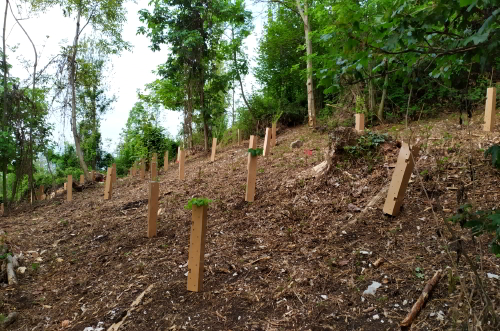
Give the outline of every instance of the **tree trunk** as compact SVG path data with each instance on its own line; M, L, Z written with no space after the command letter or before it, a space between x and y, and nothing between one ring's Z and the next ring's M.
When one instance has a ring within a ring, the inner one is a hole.
M71 86L72 98L72 114L71 119L72 127L72 131L75 143L75 147L78 158L86 181L90 180L87 166L84 159L80 144L80 139L77 131L76 114L76 59L78 43L80 31L81 7L79 7L77 16L76 29L75 39L74 40L72 54L70 61L70 70L69 81Z
M305 40L306 44L307 64L307 80L308 108L309 126L313 128L316 124L316 115L314 95L314 90L312 72L312 42L310 36L311 32L311 28L309 23L308 10L308 0L304 0L304 9L302 9L300 0L296 0L297 8L302 18L304 24Z
M192 124L193 104L192 81L190 80L189 80L188 85L187 94L188 92L187 112L186 117L187 121L186 125L188 138L188 145L191 150L193 148L192 129Z
M372 78L369 78L368 85L368 108L370 111L370 113L373 113L375 109L375 102L376 104L375 95L375 90ZM370 62L368 68L371 75L372 69L372 63Z
M385 64L386 66L386 72L385 76L383 89L382 93L382 97L380 102L378 111L377 115L380 122L381 121L382 122L384 118L384 105L387 93L388 79L388 72L387 67L388 69L387 60Z
M1 128L3 130L7 125L7 115L8 99L7 101L8 93L8 86L7 82L8 68L6 60L6 25L7 13L9 4L9 0L6 0L6 4L4 16L3 35L3 64L4 68L3 83L3 104ZM3 216L8 216L9 208L8 209L7 183L8 160L4 159L2 162L2 167L3 175L2 173L3 183L3 195L4 211Z

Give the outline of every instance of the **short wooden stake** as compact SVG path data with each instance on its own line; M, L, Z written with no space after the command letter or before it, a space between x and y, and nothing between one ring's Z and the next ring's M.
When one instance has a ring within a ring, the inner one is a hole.
M166 151L164 155L164 171L167 171L168 169L168 151Z
M112 183L115 184L116 184L117 180L116 167L116 163L113 163L112 166Z
M132 177L135 177L136 176L137 162L135 161L132 167Z
M257 160L258 156L252 156L249 152L249 162L247 179L246 190L245 201L252 202L254 201L255 193L256 182L257 166Z
M270 153L271 141L270 143L271 137L271 130L270 128L266 128L263 150L263 156L268 156Z
M104 200L108 200L112 198L112 167L110 167L107 169L107 173L105 185Z
M67 190L67 182L65 182L64 185L64 190Z
M273 122L272 125L271 142L271 147L274 147L276 144L277 135L276 130L276 125L278 124Z
M360 113L356 113L358 114L355 114L355 130L359 133L365 132L364 131L364 114Z
M216 161L215 160L216 148L217 142L217 138L213 138L212 148L211 161L212 162Z
M205 250L205 240L207 221L207 206L200 206L200 207L193 205L192 210L192 224L190 238L188 265L188 273L187 290L190 291L198 292L203 290L204 258Z
M151 180L156 181L158 176L157 169L157 153L154 153L153 156L151 166Z
M81 176L80 174L80 185L83 185L85 182L83 173Z
M185 155L186 151L183 149L184 150L179 150L179 178L180 180L184 180L185 176L185 169L184 165L185 161Z
M406 189L414 167L414 159L417 158L420 148L419 146L413 146L411 152L407 143L403 143L400 151L395 169L392 178L383 210L384 213L394 216L398 215L404 198Z
M484 131L489 131L489 132L493 131L495 126L496 104L496 89L495 87L491 87L487 89L487 97L485 109L485 120Z
M152 180L149 184L148 212L148 222L147 235L149 239L157 235L157 219L158 207L159 187L159 183Z
M238 147L240 144L240 131L238 128Z
M140 174L140 179L143 180L145 179L145 163L144 159L141 159Z
M249 149L256 149L257 147L258 136L252 135L250 137L249 145ZM248 154L247 169L248 171L249 167L251 156L252 155Z
M180 154L181 148L182 147L178 146L177 160L179 163L180 159Z
M72 201L72 184L73 180L72 179L72 175L68 175L67 188L67 201Z
M44 187L42 184L39 188L39 191L37 195L37 200L42 200L42 196L44 195Z

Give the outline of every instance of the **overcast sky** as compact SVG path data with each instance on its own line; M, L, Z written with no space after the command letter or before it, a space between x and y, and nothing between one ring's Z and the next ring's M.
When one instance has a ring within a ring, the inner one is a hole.
M160 64L165 62L168 57L168 45L163 46L161 52L154 52L149 49L150 42L146 36L136 34L137 28L142 24L139 20L138 11L147 7L147 1L143 0L136 3L128 2L126 6L128 12L127 19L123 32L123 38L133 45L133 50L111 57L111 70L107 74L107 83L110 88L109 95L114 94L117 98L112 110L105 114L101 124L101 129L105 151L114 152L119 139L119 135L125 125L129 111L137 100L137 89L143 89L145 85L157 78L152 72ZM35 16L26 11L26 7L17 5L21 2L10 0L17 18L23 18L21 23L35 44L38 54L38 68L43 68L53 56L60 52L61 45L70 45L76 26L73 18L65 18L60 7L55 7L45 13ZM31 64L34 59L33 49L22 29L17 25L9 10L7 21L7 53L9 63L13 65L11 76L18 77L23 81L29 78L30 74L22 64L23 60L28 60ZM247 0L247 8L253 11L255 28L252 35L246 39L247 54L250 60L251 66L255 65L256 50L258 41L262 30L263 18L266 14L264 4L253 5ZM74 141L70 130L69 117L58 112L50 114L50 120L55 126L52 139L62 146L64 141ZM181 126L181 113L164 109L161 123L172 136L176 136ZM251 73L245 79L245 92L249 93L257 86L254 78ZM0 20L3 27L3 13L5 2L2 1L2 16ZM237 88L236 95L240 94Z

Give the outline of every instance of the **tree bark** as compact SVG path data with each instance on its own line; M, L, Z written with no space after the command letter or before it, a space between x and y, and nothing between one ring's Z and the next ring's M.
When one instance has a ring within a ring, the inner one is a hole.
M316 115L314 94L314 90L312 72L313 68L312 63L312 41L310 37L311 29L309 22L308 11L308 0L304 0L304 8L302 8L300 0L296 0L297 8L302 19L304 24L305 40L306 44L307 66L307 83L306 81L308 100L308 108L309 126L313 128L316 124Z
M381 121L382 122L384 118L384 105L387 94L388 79L387 60L385 60L386 72L385 76L383 89L382 94L381 102L380 102L378 111L377 115L380 122Z
M8 84L7 82L8 68L6 60L6 22L9 3L9 0L6 0L6 4L4 16L3 35L3 65L4 69L3 80L3 89L4 87L3 96L3 105L2 116L1 129L3 130L7 125L7 115L8 99L7 101L8 93ZM3 197L4 209L3 216L8 216L9 212L8 204L7 189L7 182L8 160L2 160L2 167L3 175L2 173L3 185Z
M72 54L70 60L70 72L69 79L71 87L72 97L72 114L71 119L72 127L72 131L75 143L75 147L79 162L84 174L85 182L90 180L87 166L84 159L80 144L80 140L77 129L76 116L76 59L80 30L81 7L79 7L77 15L76 30L75 38L73 43L73 47Z

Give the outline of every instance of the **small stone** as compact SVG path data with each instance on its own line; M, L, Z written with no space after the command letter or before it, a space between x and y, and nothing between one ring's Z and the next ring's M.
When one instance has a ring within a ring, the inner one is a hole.
M70 322L69 320L65 320L61 322L61 326L64 328L68 327L70 323Z
M329 299L328 298L327 295L321 295L321 298L325 300Z
M23 274L25 273L26 269L26 267L19 267L17 270L18 273Z
M349 203L348 206L348 210L352 212L361 212L361 208L360 208L355 205L351 203Z
M295 141L290 144L290 148L300 148L303 144L303 142L299 140L297 140Z
M58 258L55 260L59 263L63 262L64 260L62 258Z
M375 320L378 320L380 318L378 314L376 314L371 317Z
M405 305L409 302L406 300L405 300L403 301L403 305Z

